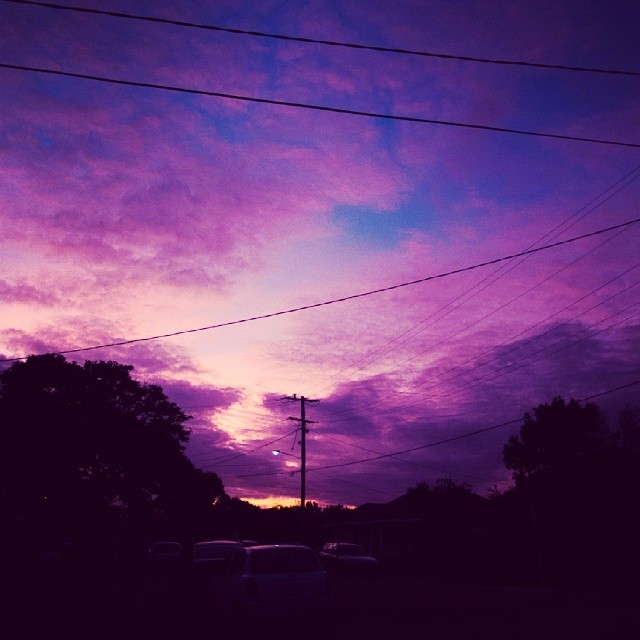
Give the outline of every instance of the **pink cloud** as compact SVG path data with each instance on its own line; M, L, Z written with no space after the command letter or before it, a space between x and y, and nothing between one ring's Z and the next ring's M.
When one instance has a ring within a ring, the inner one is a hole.
M58 301L57 296L52 292L40 289L25 282L12 283L5 280L0 280L0 300L6 303L35 304L40 305L52 305Z
M11 303L2 331L2 351L19 354L110 342L316 302L431 275L528 248L638 165L635 151L433 125L392 122L1 70L5 90L0 108L0 238L2 275L0 297ZM597 299L634 282L635 274L620 275L637 261L637 231L630 231L597 249L600 238L532 257L513 269L477 271L276 320L269 325L246 325L217 339L168 340L77 354L78 358L108 357L134 364L140 377L161 382L180 403L210 406L194 412L191 454L230 478L253 466L283 475L242 481L247 493L295 491L298 480L246 439L263 429L271 435L286 417L271 400L294 381L323 400L313 411L312 465L370 455L363 449L397 450L508 419L553 395L590 393L630 378L637 369L633 310L619 327L597 334L597 322L636 301L632 290L581 317L579 299L610 278L621 277ZM629 79L591 77L261 40L3 4L0 58L10 62L354 109L607 138L636 135L639 107ZM173 17L315 36L464 54L614 66L631 66L638 50L628 46L634 22L615 20L596 3L516 4L352 3L337 10L332 3L261 3L248 12L242 3L182 3L153 9ZM496 431L481 439L410 454L411 463L389 460L310 475L310 483L330 496L364 495L374 500L384 478L386 491L398 494L420 479L432 480L443 469L489 480L503 478L499 452L508 432ZM634 182L558 236L564 238L636 216L637 187ZM339 205L365 210L362 226L344 224L332 214ZM585 342L552 355L554 340L568 339L570 329L584 330ZM239 418L243 404L266 392L263 415ZM517 358L546 347L544 358L515 369ZM369 222L379 233L374 244L367 235ZM244 426L243 438L233 431L233 419ZM243 453L219 468L214 461ZM40 305L35 318L27 306ZM589 366L576 377L580 361Z

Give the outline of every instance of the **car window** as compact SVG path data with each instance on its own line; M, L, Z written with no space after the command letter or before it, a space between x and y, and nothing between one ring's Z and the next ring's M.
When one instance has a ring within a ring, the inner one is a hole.
M257 574L268 574L291 573L310 572L320 570L319 561L311 549L260 549L251 554L249 564L250 572Z

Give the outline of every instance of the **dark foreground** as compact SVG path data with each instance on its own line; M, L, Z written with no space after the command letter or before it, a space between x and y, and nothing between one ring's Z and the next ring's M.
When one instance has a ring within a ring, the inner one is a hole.
M640 598L637 593L600 589L582 591L490 586L440 582L398 575L369 579L341 576L334 577L335 612L327 619L298 619L292 609L290 618L250 625L241 619L223 626L185 573L173 575L151 572L141 567L124 569L116 566L88 567L49 563L7 574L9 598L4 599L3 627L12 631L5 638L36 640L64 638L68 640L132 639L185 640L222 637L245 638L285 637L290 633L305 638L394 638L423 637L435 640L479 638L504 639L558 639L562 638L636 640L640 637Z

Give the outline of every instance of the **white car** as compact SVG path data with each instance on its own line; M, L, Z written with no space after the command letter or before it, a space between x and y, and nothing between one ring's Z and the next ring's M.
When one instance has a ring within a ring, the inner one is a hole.
M231 617L255 619L264 618L289 618L292 614L305 615L330 613L333 603L328 573L323 569L315 552L305 545L261 545L234 550L227 574L213 577L209 580L208 593L213 610Z

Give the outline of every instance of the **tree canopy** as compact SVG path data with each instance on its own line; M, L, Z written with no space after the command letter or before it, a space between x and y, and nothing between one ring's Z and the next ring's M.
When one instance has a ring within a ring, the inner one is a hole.
M559 396L549 404L540 404L532 414L526 414L518 435L510 437L503 449L505 466L513 472L517 487L498 501L511 523L504 529L511 532L504 540L515 556L526 557L526 549L535 549L540 580L561 584L636 584L640 555L637 543L640 533L635 507L640 489L640 450L637 446L640 423L638 409L626 407L620 414L617 429L611 431L603 414L597 405L588 403L583 405L574 400L567 403ZM512 545L511 540L525 540L524 550ZM521 522L520 534L511 529L519 518Z
M87 361L82 365L68 361L61 355L50 355L32 356L0 373L0 433L4 443L0 453L0 505L5 515L37 525L45 523L50 527L75 531L80 527L98 527L117 518L140 523L185 511L184 497L207 504L225 491L216 474L206 474L195 469L183 452L190 433L184 426L190 417L167 398L159 385L141 383L131 377L133 367L110 361Z
M515 482L519 484L539 472L557 469L574 461L582 455L600 451L609 443L610 437L606 421L598 406L590 403L583 405L572 399L567 404L563 398L557 397L549 404L541 404L533 410L533 415L526 413L519 434L511 436L503 447L503 458L506 467L512 471Z

